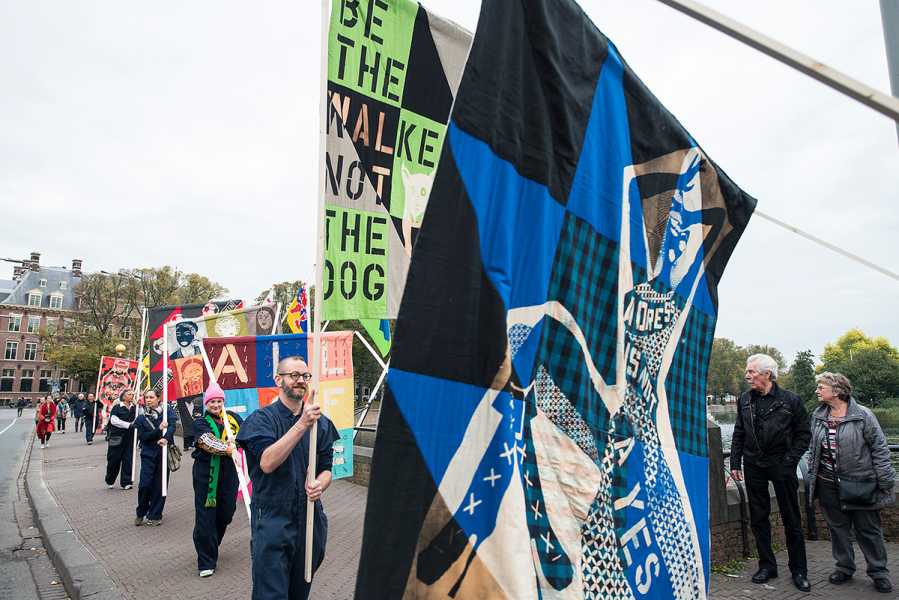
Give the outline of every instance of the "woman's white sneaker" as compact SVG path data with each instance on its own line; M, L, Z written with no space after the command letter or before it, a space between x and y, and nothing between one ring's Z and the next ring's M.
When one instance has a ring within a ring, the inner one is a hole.
M212 576L214 573L214 569L205 569L207 570L203 570L199 571L199 577L203 578Z

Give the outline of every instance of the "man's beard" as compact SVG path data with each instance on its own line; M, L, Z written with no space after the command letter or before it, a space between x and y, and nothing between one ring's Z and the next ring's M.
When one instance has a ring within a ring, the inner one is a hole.
M285 394L289 398L294 401L301 402L304 398L305 392L301 395L294 391L292 387L284 380L281 385L281 389Z

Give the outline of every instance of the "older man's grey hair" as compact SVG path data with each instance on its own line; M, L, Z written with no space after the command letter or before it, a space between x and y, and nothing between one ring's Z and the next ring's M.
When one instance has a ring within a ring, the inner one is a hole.
M751 365L755 365L757 371L764 373L765 372L769 373L771 381L775 381L777 379L778 371L778 363L769 355L760 353L749 356L747 360L747 367Z

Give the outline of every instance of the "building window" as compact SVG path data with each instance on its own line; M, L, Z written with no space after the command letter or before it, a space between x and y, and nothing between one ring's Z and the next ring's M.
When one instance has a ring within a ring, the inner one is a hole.
M28 316L27 332L30 333L35 334L39 333L40 325L40 316Z
M47 343L43 343L41 349L42 356L41 360L46 362L48 359L47 353L48 351L48 345Z
M47 286L47 280L45 279L40 279L40 284L38 285L42 288L46 288Z
M54 294L50 296L50 303L49 307L52 309L60 309L62 306L62 296Z
M27 305L30 307L41 307L41 302L42 294L39 292L30 292L27 297Z
M32 361L36 360L37 350L38 343L34 342L26 342L25 345L24 356L23 360L28 361Z
M59 288L63 290L66 290L68 287L68 282L66 281L61 281L59 285Z
M8 324L8 332L19 332L21 329L21 322L22 316L20 315L10 314Z
M121 329L120 333L120 337L125 340L131 340L132 330L130 326L125 326Z
M5 350L5 360L16 360L17 352L18 342L8 341L7 340Z
M14 375L14 369L2 369L2 372L0 372L0 391L5 392L9 392L13 391Z
M46 331L47 335L54 335L57 330L57 318L47 317L46 320Z
M34 369L23 369L21 373L20 386L20 391L25 392L32 392Z
M50 380L52 376L52 370L45 370L41 369L40 372L39 388L38 392L50 392Z

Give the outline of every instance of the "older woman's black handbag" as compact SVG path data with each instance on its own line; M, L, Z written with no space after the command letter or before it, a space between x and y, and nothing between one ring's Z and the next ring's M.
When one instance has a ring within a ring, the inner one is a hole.
M845 477L838 477L839 498L842 504L869 505L876 503L877 480L857 480Z

